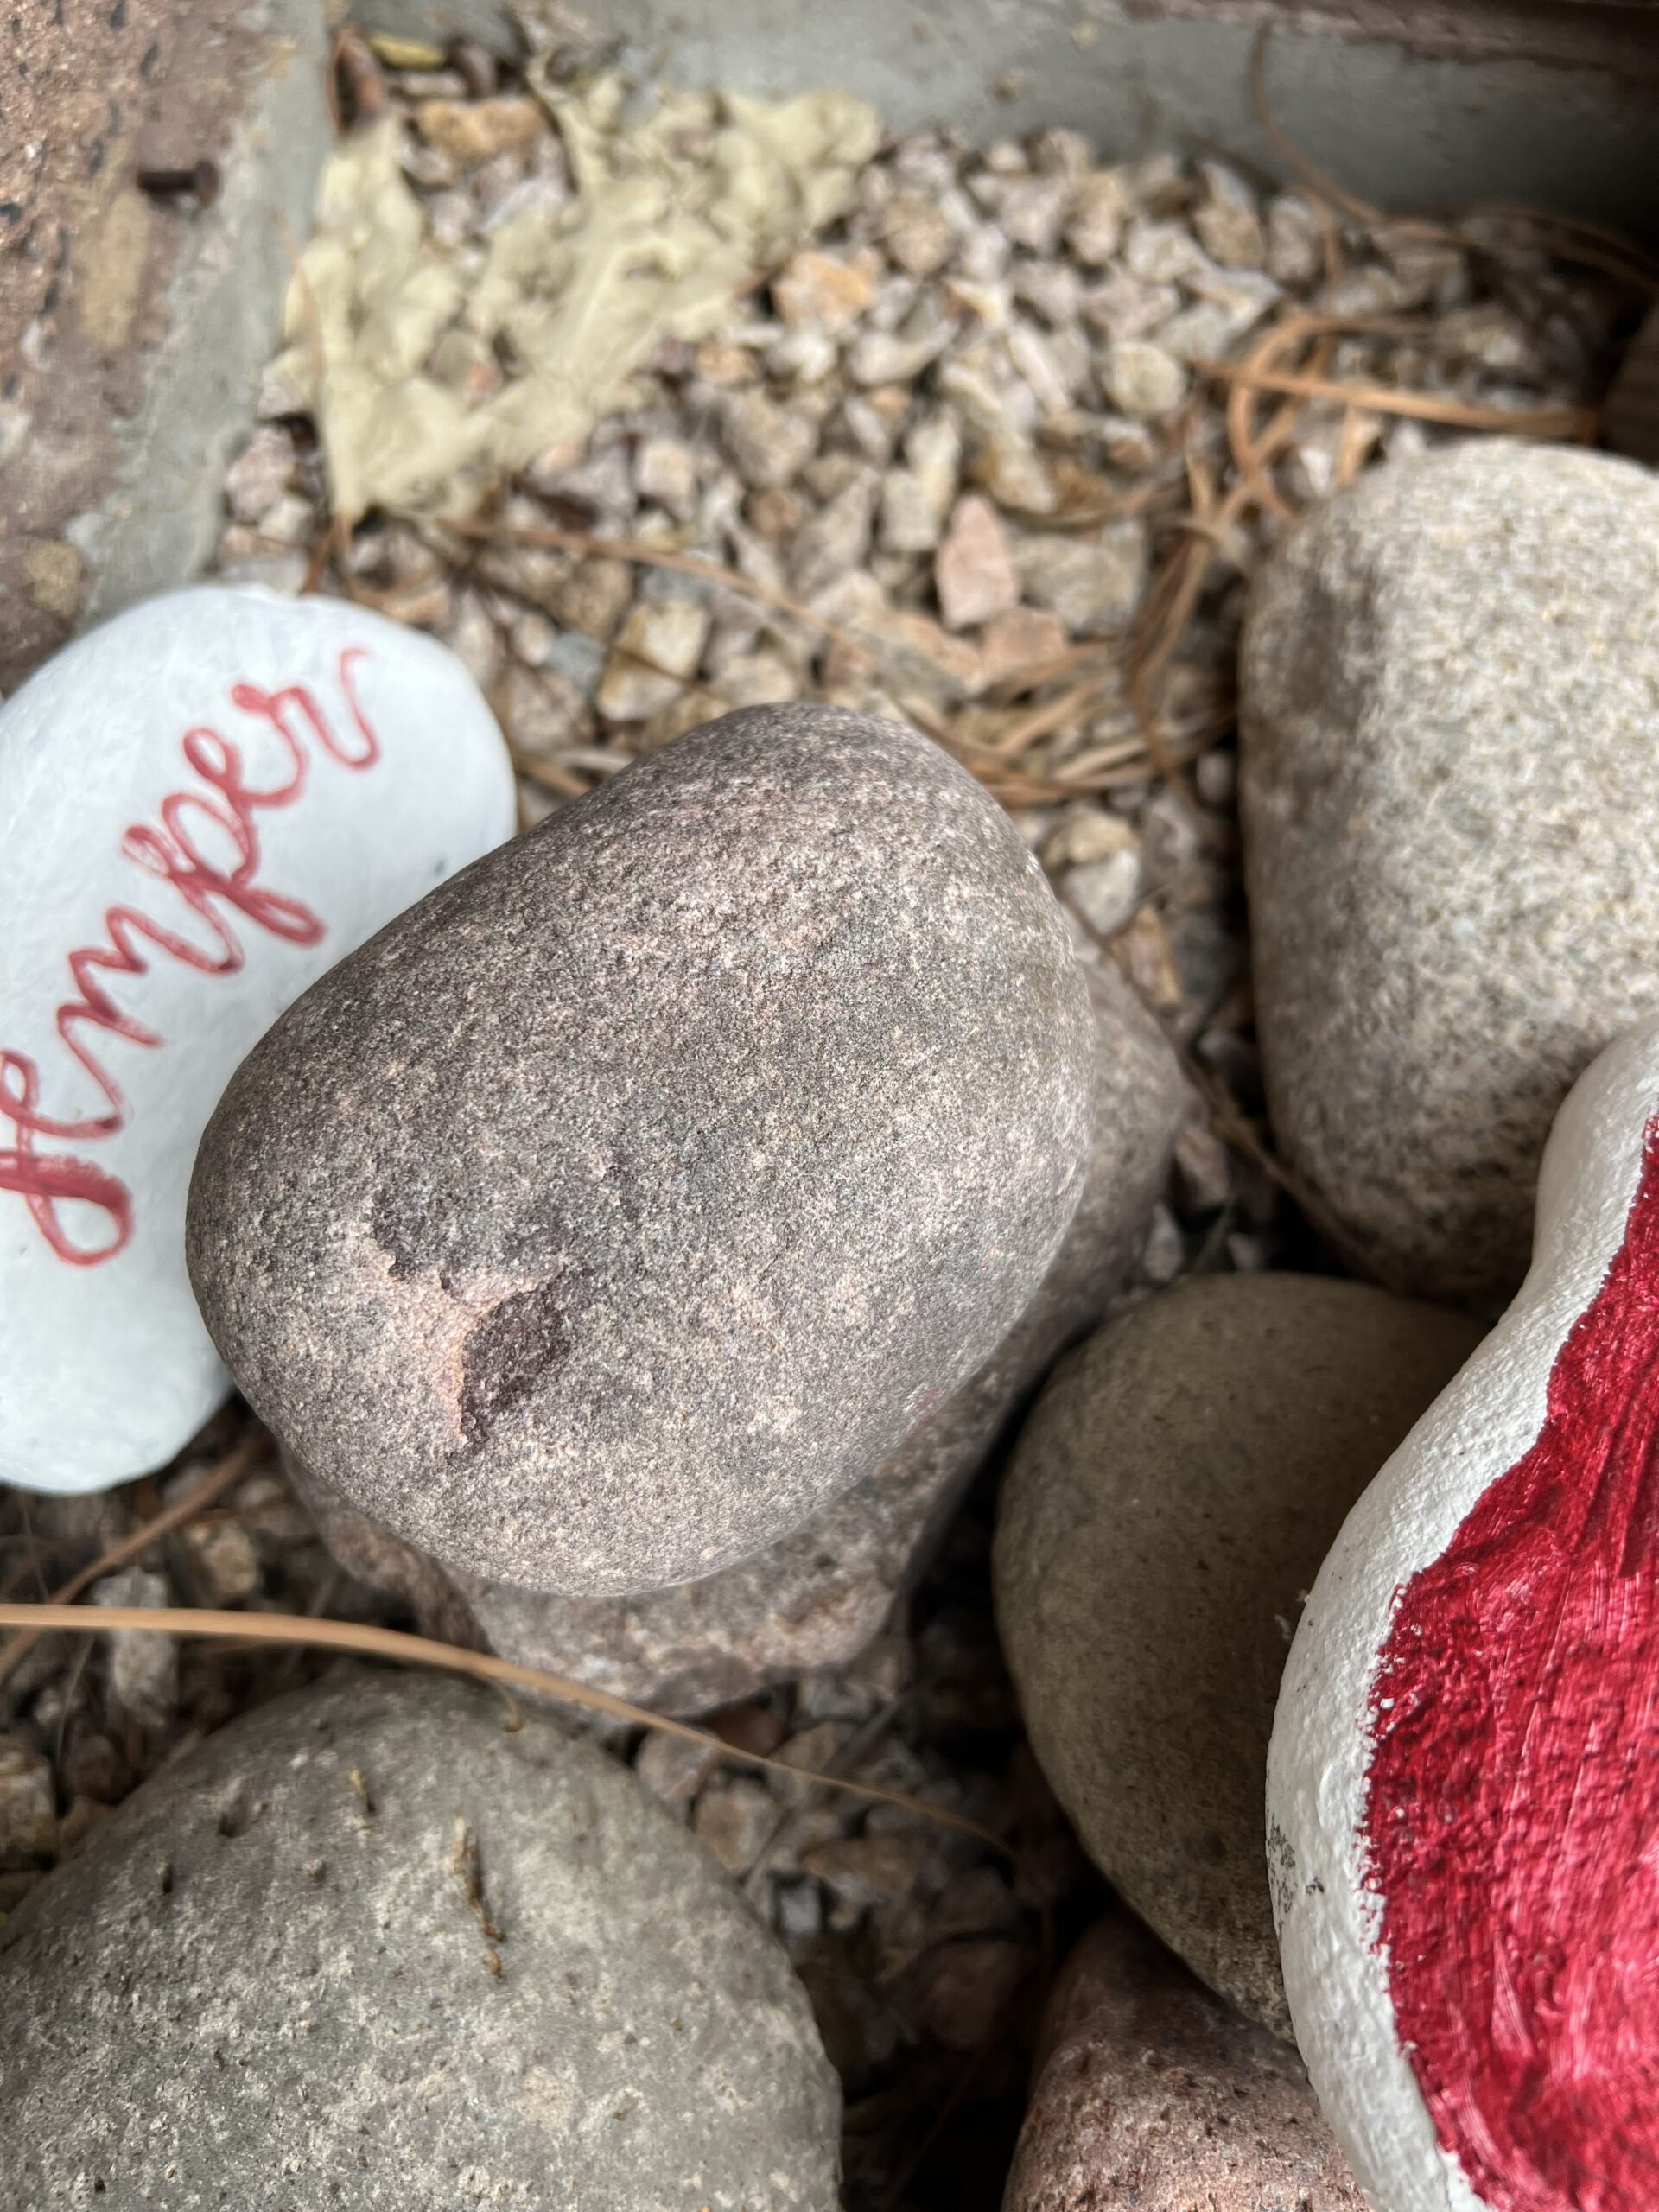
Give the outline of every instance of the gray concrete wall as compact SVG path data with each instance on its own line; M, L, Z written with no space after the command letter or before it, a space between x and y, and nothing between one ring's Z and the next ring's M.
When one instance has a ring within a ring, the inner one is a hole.
M1285 168L1252 114L1249 81L1251 44L1262 22L1287 23L1293 11L1269 0L1174 0L1179 13L1125 9L1105 0L588 0L580 11L600 39L616 37L629 64L684 85L733 85L772 93L831 82L867 95L899 129L944 119L977 139L1063 122L1089 130L1113 156L1171 143L1210 145L1279 175ZM1300 10L1273 41L1268 73L1275 114L1308 155L1354 191L1395 207L1484 197L1522 198L1659 235L1659 13L1649 4L1618 7L1346 0L1346 5ZM364 0L354 12L372 26L445 35L461 27L500 44L513 35L499 0Z
M83 555L92 582L82 621L93 622L201 569L217 543L224 470L250 425L261 374L276 348L294 251L310 232L318 175L334 137L324 95L326 37L318 0L260 0L256 15L269 46L219 158L224 188L217 204L192 220L168 289L162 332L148 366L143 405L118 431L119 478L105 501L73 524L67 534Z

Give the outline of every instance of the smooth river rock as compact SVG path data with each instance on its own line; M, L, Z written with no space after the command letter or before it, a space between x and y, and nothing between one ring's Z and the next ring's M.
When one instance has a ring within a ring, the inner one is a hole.
M1395 1288L1496 1306L1525 1272L1536 1169L1553 1115L1571 1083L1604 1044L1659 1006L1659 480L1642 467L1603 454L1491 439L1379 468L1317 510L1264 569L1251 598L1241 667L1242 802L1260 1033L1274 1129L1287 1156Z
M53 1491L92 1491L164 1465L216 1408L229 1384L194 1306L181 1251L186 1190L199 1135L228 1076L277 1014L334 963L440 881L511 835L516 814L512 766L492 714L461 664L437 643L343 602L284 601L251 588L202 588L147 602L62 652L0 708L0 1481Z
M572 1596L626 1595L707 1575L780 1539L861 1478L978 1369L1030 1302L1077 1208L1088 1168L1095 1029L1061 910L1006 815L944 751L912 731L831 708L780 707L734 713L641 761L432 895L305 995L238 1070L204 1138L190 1200L190 1271L217 1343L252 1404L299 1459L346 1501L450 1568Z
M1036 1754L1087 1850L1122 1895L1204 1980L1275 2032L1290 2033L1272 1917L1263 1822L1268 1749L1279 1687L1300 1605L1350 1508L1389 1454L1480 1339L1469 1318L1338 1279L1267 1274L1193 1279L1109 1324L1069 1357L1046 1389L1017 1443L1002 1497L995 1554L998 1623Z
M1128 1916L1116 1913L1084 1935L1065 1963L1044 2018L1038 2078L1003 2199L1003 2212L1101 2212L1133 2206L1136 2212L1365 2212L1364 2202L1292 2050L1217 2001Z
M582 2207L582 2212L836 2211L839 2089L790 1964L707 1853L624 1768L540 1715L508 1734L499 1700L451 1680L353 1672L266 1706L159 1772L0 1926L0 2075L6 2084L0 2200L10 2208L176 2206L178 2212L456 2212L461 2207Z
M936 1538L973 1476L1003 1441L1015 1412L1059 1351L1096 1324L1133 1271L1190 1094L1173 1052L1138 1000L1112 969L1086 971L1096 1025L1093 1143L1084 1195L1060 1249L1028 1309L983 1367L873 1471L791 1535L712 1576L630 1599L563 1598L443 1570L353 1510L302 1469L294 1471L327 1543L353 1573L398 1592L428 1634L473 1643L661 1710L691 1713L746 1698L771 1680L849 1661L883 1629L894 1603L925 1565Z

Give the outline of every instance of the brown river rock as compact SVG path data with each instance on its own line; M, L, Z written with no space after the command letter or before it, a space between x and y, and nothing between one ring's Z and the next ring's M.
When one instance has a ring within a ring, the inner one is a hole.
M622 1597L712 1574L796 1530L870 1472L983 1364L1031 1302L1077 1209L1088 1167L1095 1028L1061 909L1006 814L940 747L912 731L830 707L787 706L737 712L651 755L432 893L323 978L281 1018L233 1076L202 1141L190 1198L188 1254L204 1318L238 1384L281 1440L344 1500L453 1570L573 1597Z
M1363 2199L1318 2107L1295 2051L1205 1991L1148 1932L1118 1911L1084 1936L1064 1967L1045 2018L1036 2084L1003 2200L1003 2212L1104 2212L1120 2206L1139 2212L1365 2212Z
M981 1370L874 1470L798 1531L714 1576L629 1599L559 1597L442 1569L352 1509L301 1468L294 1471L327 1542L354 1574L401 1595L428 1633L474 1643L658 1709L689 1713L737 1700L771 1681L811 1667L846 1663L882 1629L895 1600L925 1565L938 1533L974 1475L1001 1443L1019 1407L1060 1350L1098 1322L1132 1272L1189 1094L1171 1047L1115 969L1087 975L1096 1029L1094 1135L1087 1183L1065 1241L1030 1307Z

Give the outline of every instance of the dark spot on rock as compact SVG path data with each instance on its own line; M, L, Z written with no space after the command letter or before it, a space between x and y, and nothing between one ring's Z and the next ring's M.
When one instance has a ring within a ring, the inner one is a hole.
M126 0L115 0L115 5L111 8L108 20L110 28L117 32L125 26L128 16Z
M160 41L153 40L142 58L139 66L139 74L147 82L151 76L160 56Z
M446 1239L411 1191L387 1187L376 1193L370 1213L370 1233L376 1245L388 1256L392 1280L404 1281L423 1274L441 1272Z
M251 1823L253 1815L246 1800L239 1793L220 1811L217 1823L217 1832L222 1839L233 1840L246 1833Z
M556 1280L503 1299L468 1332L462 1355L463 1382L459 1408L465 1447L469 1453L482 1448L494 1423L524 1400L544 1374L564 1360L570 1343L563 1316L563 1294Z

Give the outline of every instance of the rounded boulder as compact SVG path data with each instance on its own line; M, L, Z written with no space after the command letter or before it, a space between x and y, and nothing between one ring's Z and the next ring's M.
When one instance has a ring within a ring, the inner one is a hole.
M1339 1279L1263 1274L1200 1277L1135 1309L1091 1337L1056 1370L1017 1444L1003 1492L995 1553L999 1628L1037 1757L1087 1850L1129 1904L1206 1982L1275 2032L1290 2034L1271 1912L1264 1811L1268 1749L1281 1680L1300 1605L1352 1503L1480 1339L1469 1319Z
M868 1473L984 1362L1036 1292L1078 1202L1089 1165L1095 1027L1060 909L1007 816L943 750L911 731L829 707L778 707L732 714L633 766L432 894L312 988L251 1052L231 1081L200 1148L187 1226L191 1275L214 1340L254 1407L321 1482L447 1567L566 1595L631 1594L702 1577L777 1541Z
M0 2075L7 2083L0 2198L7 2206L243 2207L253 2212L455 2212L459 2206L582 2207L584 2212L723 2204L763 2212L836 2212L838 2092L799 1982L712 1859L625 1769L542 1716L508 1734L496 1699L453 1681L355 1673L267 1705L155 1776L0 1927Z

